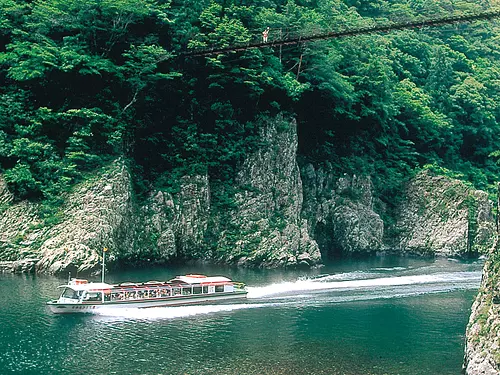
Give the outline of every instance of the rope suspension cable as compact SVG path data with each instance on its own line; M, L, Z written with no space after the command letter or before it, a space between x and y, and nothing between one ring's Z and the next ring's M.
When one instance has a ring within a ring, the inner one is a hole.
M194 57L206 56L228 52L234 52L257 48L291 45L315 41L367 34L382 32L387 32L395 30L399 30L426 27L433 27L450 24L483 20L488 20L500 17L500 8L486 12L471 14L464 14L455 16L407 22L403 22L349 29L345 30L294 37L289 39L284 39L267 42L252 43L222 47L214 47L201 50L196 50L180 53L179 56Z

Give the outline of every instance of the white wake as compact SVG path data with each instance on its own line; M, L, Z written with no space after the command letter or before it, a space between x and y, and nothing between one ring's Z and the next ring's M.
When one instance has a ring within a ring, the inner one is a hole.
M427 294L439 293L462 289L470 289L479 287L482 272L445 272L429 274L394 276L380 277L380 271L406 270L404 268L394 269L379 269L367 271L358 271L305 278L294 281L276 283L264 286L248 287L248 302L225 304L215 304L146 308L107 308L98 310L95 314L102 319L111 320L146 320L171 319L228 312L246 309L281 306L293 307L297 305L339 303L353 301L406 297Z
M334 275L313 279L299 280L292 282L279 283L261 287L248 287L248 298L261 298L274 295L308 291L327 290L335 289L352 290L356 289L380 287L413 285L442 283L451 284L455 283L480 282L481 276L480 272L452 272L448 273L440 273L423 275L403 276L361 279L354 280L334 281L329 280L335 280Z

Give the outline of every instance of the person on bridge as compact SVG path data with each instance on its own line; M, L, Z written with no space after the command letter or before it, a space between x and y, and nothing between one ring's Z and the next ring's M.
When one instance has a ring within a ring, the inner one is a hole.
M263 37L263 42L266 43L268 42L268 37L270 29L268 26L262 33Z

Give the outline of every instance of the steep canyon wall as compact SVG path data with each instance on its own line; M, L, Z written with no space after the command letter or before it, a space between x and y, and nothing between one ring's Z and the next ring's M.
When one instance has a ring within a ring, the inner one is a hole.
M177 260L205 260L250 267L313 267L328 258L387 251L433 255L460 256L481 253L490 247L496 235L492 207L485 193L473 189L461 182L424 171L417 173L405 188L405 197L398 207L393 227L388 228L382 219L384 205L376 198L370 176L339 174L328 163L299 165L297 161L298 139L296 121L279 116L260 125L261 146L239 166L228 199L230 204L222 209L213 199L222 187L212 185L210 175L183 176L176 194L153 189L147 198L138 200L133 191L132 176L125 160L119 159L98 171L68 194L56 220L50 223L43 222L37 215L38 204L27 202L14 202L4 181L0 178L0 260L37 259L37 269L42 272L61 273L70 271L99 272L100 254L103 247L110 248L108 264L161 263Z

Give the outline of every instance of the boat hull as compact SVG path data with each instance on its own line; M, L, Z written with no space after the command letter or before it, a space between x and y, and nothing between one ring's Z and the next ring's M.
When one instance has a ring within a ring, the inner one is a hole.
M105 310L112 309L135 308L149 308L169 306L176 306L200 304L215 302L217 303L225 301L246 298L247 291L241 291L239 292L223 293L206 295L206 294L183 296L176 296L164 298L156 298L136 300L131 300L108 302L61 303L56 301L51 301L47 302L49 309L56 314L94 313Z

